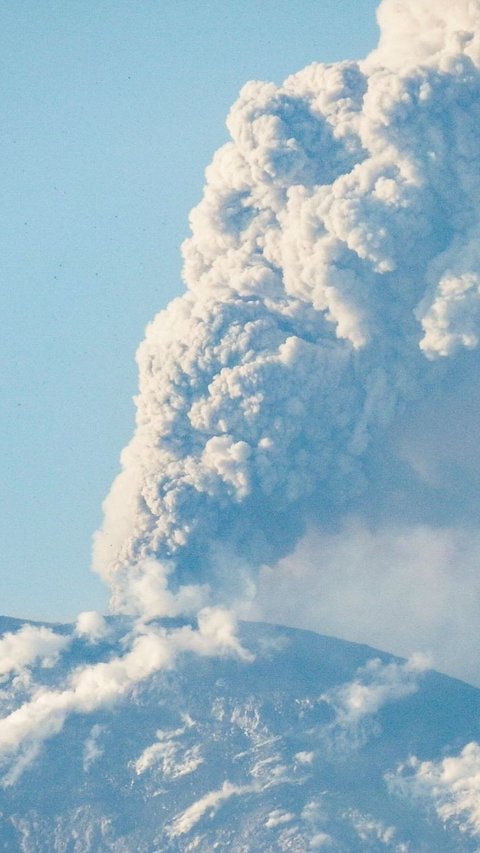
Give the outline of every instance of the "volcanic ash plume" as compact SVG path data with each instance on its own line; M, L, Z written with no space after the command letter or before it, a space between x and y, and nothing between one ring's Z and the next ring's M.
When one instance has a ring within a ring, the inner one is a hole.
M95 542L95 567L113 588L113 607L170 616L235 594L246 567L271 564L291 550L306 526L351 505L368 483L368 462L376 441L403 405L446 370L446 359L478 346L480 313L480 180L478 134L480 123L480 0L438 0L384 0L379 7L380 44L365 61L310 65L281 84L248 82L227 119L231 140L218 151L207 171L204 198L191 214L191 236L183 245L186 292L153 320L138 351L140 379L136 433L122 455L122 470L104 504L105 520Z

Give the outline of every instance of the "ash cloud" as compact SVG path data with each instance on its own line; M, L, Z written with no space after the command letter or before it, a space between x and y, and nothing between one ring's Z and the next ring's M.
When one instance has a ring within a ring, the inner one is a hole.
M367 494L384 434L393 429L401 412L439 384L453 384L459 360L466 372L473 370L468 354L478 346L480 317L478 128L480 115L479 1L456 4L383 0L378 11L381 34L379 46L365 61L310 65L281 84L250 82L242 90L227 119L231 140L216 153L207 173L203 200L191 213L191 236L183 245L185 292L154 319L138 352L140 378L135 435L122 454L122 468L104 504L104 524L95 537L94 566L111 587L113 609L166 615L170 596L192 603L227 602L238 596L243 578L291 552L308 527L357 510Z
M20 687L28 697L0 721L0 764L4 785L13 785L71 714L86 714L112 705L154 673L173 666L178 654L233 655L251 659L237 638L231 605L254 593L255 580L278 567L272 590L282 576L282 563L309 530L315 531L316 579L326 577L332 536L357 516L359 532L372 530L379 577L390 573L382 554L395 546L408 499L420 486L427 491L419 523L435 535L442 516L431 489L445 480L445 466L456 464L456 453L443 454L439 464L405 428L389 456L387 436L396 435L402 418L441 386L449 392L476 374L480 319L479 234L480 0L445 2L383 0L379 7L380 45L365 61L310 65L280 85L251 81L243 89L227 120L231 140L216 153L207 173L203 199L191 214L191 236L183 246L186 292L153 320L138 351L140 380L135 434L121 456L122 469L104 503L104 522L94 541L94 567L111 587L113 611L139 614L134 630L123 638L124 656L77 668L52 688L28 681L30 663L61 652L64 640L48 632L32 638L27 629L1 641L8 654L8 674L28 671ZM203 811L247 790L230 786L196 803L197 812L179 815L171 831L180 835ZM80 615L74 636L92 649L110 630L96 613ZM443 423L458 448L477 444L462 440L446 405L426 414L426 424ZM151 621L157 617L194 615L197 624L168 629ZM402 509L395 502L404 461L413 478ZM297 587L305 599L323 583L310 577ZM358 598L364 566L348 564L358 570L352 585ZM96 740L87 747L86 761L95 760ZM474 408L468 422L478 424Z

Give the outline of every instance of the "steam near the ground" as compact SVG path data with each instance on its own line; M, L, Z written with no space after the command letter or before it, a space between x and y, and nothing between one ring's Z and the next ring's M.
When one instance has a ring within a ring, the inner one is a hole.
M61 673L55 686L37 684L30 679L30 669L37 659L67 646L69 640L49 629L26 626L15 634L6 634L2 641L9 652L8 670L23 666L9 697L10 712L0 719L0 766L5 765L10 768L3 778L3 785L13 785L26 768L36 759L44 742L62 731L66 720L72 714L89 714L111 706L125 696L137 685L159 671L171 669L180 653L191 652L201 657L218 656L234 656L249 662L251 656L241 645L236 635L236 625L232 614L217 607L202 609L197 616L197 625L194 629L190 625L169 629L154 625L136 624L130 633L124 636L121 644L126 648L126 652L92 664L80 664L66 676ZM27 644L34 635L37 639L37 653L29 653ZM84 635L91 643L91 635Z
M25 751L3 755L0 764L0 841L4 850L24 852L74 850L78 853L150 853L154 850L181 853L239 850L261 853L276 851L389 851L393 853L478 851L480 832L480 690L425 669L429 662L418 655L404 661L370 648L308 632L253 623L238 626L239 640L255 659L249 663L236 656L212 659L192 654L181 655L168 673L159 672L135 683L128 694L117 696L112 710L105 703L88 713L74 713L45 749L38 741L34 763ZM77 636L73 626L61 628L70 641L54 673L37 662L29 665L30 683L21 689L39 702L46 683L73 683L77 668L90 655L97 666L104 661L103 683L114 678L115 667L108 669L108 662L121 657L128 617L108 619L109 634L93 644L87 635ZM1 684L0 709L16 702L16 675ZM19 633L20 624L10 620L11 633Z
M420 761L414 756L387 777L392 791L433 803L437 814L444 822L450 821L464 833L480 837L480 745L475 742L469 742L458 755L450 755L439 761Z

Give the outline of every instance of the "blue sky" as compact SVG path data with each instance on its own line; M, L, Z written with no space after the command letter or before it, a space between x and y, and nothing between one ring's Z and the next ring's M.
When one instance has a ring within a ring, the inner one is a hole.
M188 210L200 199L204 170L216 148L226 139L225 116L243 82L253 78L278 81L312 61L362 57L375 43L377 35L373 0L300 0L294 5L284 0L247 0L240 5L218 0L179 0L128 2L16 2L1 9L2 72L4 107L1 212L3 225L1 259L3 331L1 395L4 427L1 441L2 613L44 619L70 619L81 609L105 608L107 597L102 584L89 572L91 535L101 520L101 503L118 468L119 453L131 434L134 412L131 398L136 390L135 351L148 321L181 289L179 244L188 233Z

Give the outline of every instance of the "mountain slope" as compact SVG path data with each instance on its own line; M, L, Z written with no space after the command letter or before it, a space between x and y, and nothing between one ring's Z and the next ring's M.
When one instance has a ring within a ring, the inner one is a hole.
M480 848L479 784L480 772L480 690L428 670L420 658L406 662L370 648L306 632L246 622L239 627L242 644L255 655L253 662L183 655L175 668L152 676L108 709L70 716L60 734L48 740L31 765L6 774L0 798L0 849L8 851L202 851L353 850L472 851ZM69 671L82 663L111 658L125 629L123 620L113 620L109 637L95 644L76 638L58 660L29 667L29 678L45 684L60 684ZM24 672L3 681L1 696L4 714L10 710L26 676ZM21 623L0 619L0 630L15 631ZM72 628L56 626L55 630L68 635Z

